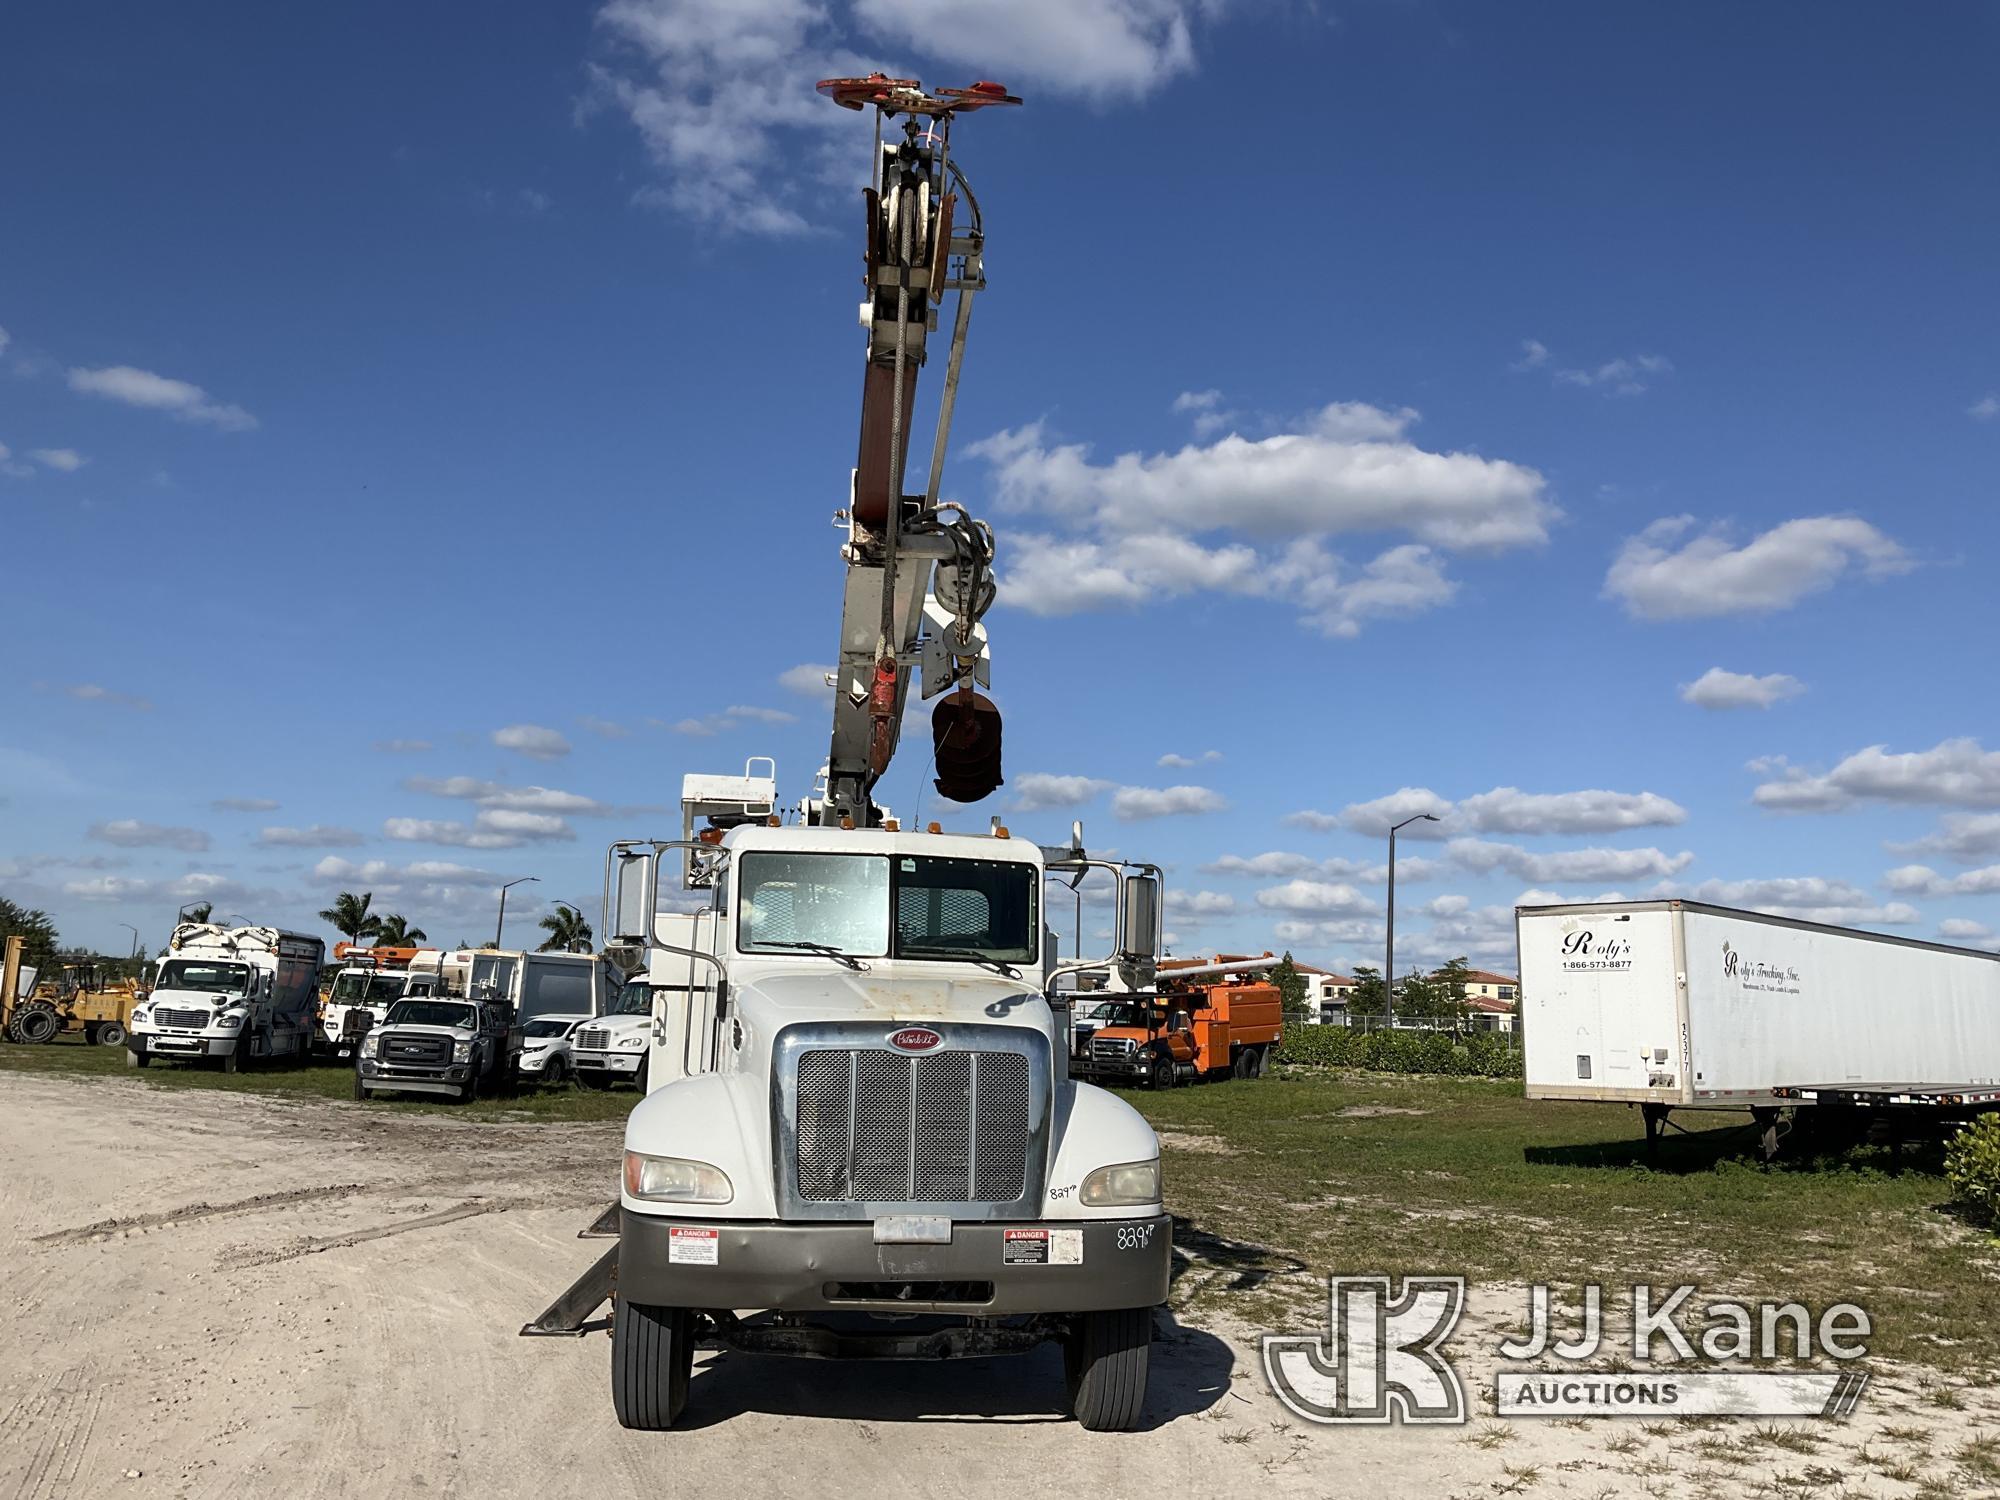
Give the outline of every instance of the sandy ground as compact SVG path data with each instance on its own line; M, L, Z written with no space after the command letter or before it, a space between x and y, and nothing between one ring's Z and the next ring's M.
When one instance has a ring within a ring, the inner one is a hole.
M1930 1423L1930 1466L1987 1422L1984 1391L1953 1412L1925 1406L1911 1377L1825 1437L1815 1456L1786 1450L1716 1465L1696 1453L1697 1432L1645 1437L1633 1422L1484 1424L1452 1429L1320 1429L1288 1417L1266 1390L1250 1341L1162 1316L1145 1432L1096 1436L1060 1418L1056 1354L934 1365L841 1365L719 1353L698 1356L686 1431L635 1435L615 1425L608 1394L609 1335L525 1340L516 1333L603 1248L575 1235L610 1197L619 1133L616 1124L495 1126L388 1114L361 1105L148 1088L134 1080L80 1082L10 1074L0 1090L0 1497L157 1496L623 1495L800 1492L814 1495L1131 1494L1170 1484L1189 1494L1425 1496L1744 1494L1823 1465L1819 1488L1894 1497L1914 1488L1856 1467L1856 1448L1896 1451L1880 1423Z

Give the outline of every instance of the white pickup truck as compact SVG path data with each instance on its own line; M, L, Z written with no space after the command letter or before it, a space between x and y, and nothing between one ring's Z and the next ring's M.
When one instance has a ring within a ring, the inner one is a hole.
M510 1007L501 1003L444 997L395 1001L381 1025L374 1027L360 1043L354 1082L354 1098L365 1101L378 1092L438 1093L463 1104L483 1088L497 1093L510 1090L524 1039Z

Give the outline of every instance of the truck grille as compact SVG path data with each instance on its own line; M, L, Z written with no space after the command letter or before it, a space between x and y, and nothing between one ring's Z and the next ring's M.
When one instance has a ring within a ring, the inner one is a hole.
M798 1063L796 1117L796 1193L808 1202L1012 1203L1026 1192L1031 1102L1028 1058L1016 1052L952 1051L915 1056L879 1049L805 1051Z
M574 1045L578 1048L597 1051L606 1050L609 1044L609 1034L606 1028L588 1028L579 1032Z
M1092 1038L1091 1049L1093 1057L1112 1059L1121 1059L1131 1055L1135 1049L1135 1042L1128 1038L1110 1038L1100 1039Z
M156 1024L170 1027L199 1029L208 1026L212 1012L205 1010L160 1009L155 1014Z
M398 1065L435 1066L450 1062L452 1043L448 1038L419 1036L401 1037L392 1035L383 1042L383 1059L386 1063Z

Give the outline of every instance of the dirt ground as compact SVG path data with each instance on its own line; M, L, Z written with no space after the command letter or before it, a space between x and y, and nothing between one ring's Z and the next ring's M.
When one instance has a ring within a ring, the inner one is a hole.
M576 1234L613 1195L618 1124L484 1125L338 1103L150 1089L134 1080L70 1081L9 1074L0 1090L0 1496L346 1496L567 1494L764 1493L866 1495L1139 1493L1164 1484L1202 1495L1579 1496L1782 1493L1789 1485L1894 1497L1916 1489L1863 1466L1869 1446L1932 1463L1987 1426L1985 1391L1954 1411L1926 1407L1915 1379L1847 1428L1709 1463L1698 1431L1646 1435L1632 1422L1491 1424L1449 1429L1322 1429L1289 1418L1265 1389L1250 1335L1161 1321L1145 1432L1096 1436L1062 1419L1056 1354L933 1365L839 1365L720 1353L698 1355L686 1431L636 1435L616 1426L608 1394L609 1335L525 1340L516 1333L603 1248ZM1931 1494L1977 1492L1947 1461Z

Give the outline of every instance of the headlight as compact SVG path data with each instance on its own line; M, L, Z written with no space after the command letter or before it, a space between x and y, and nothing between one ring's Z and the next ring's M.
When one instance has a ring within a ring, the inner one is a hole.
M365 1036L360 1042L358 1051L360 1056L373 1058L379 1055L381 1037L371 1033Z
M636 1050L646 1045L646 1038L643 1034L621 1037L617 1044L618 1050Z
M141 1009L135 1009L132 1013L132 1022L140 1024L146 1024L149 1018L145 1010Z
M454 1042L452 1057L455 1063L464 1063L470 1060L473 1044L471 1040L459 1040Z
M1155 1158L1147 1161L1107 1166L1097 1169L1086 1176L1080 1189L1079 1200L1084 1206L1097 1207L1148 1205L1161 1200L1159 1161Z
M240 1029L244 1023L245 1017L239 1013L228 1013L217 1017L215 1024L222 1029Z
M720 1169L706 1163L627 1151L624 1155L624 1185L628 1196L648 1201L717 1204L732 1202L733 1190L730 1181Z

